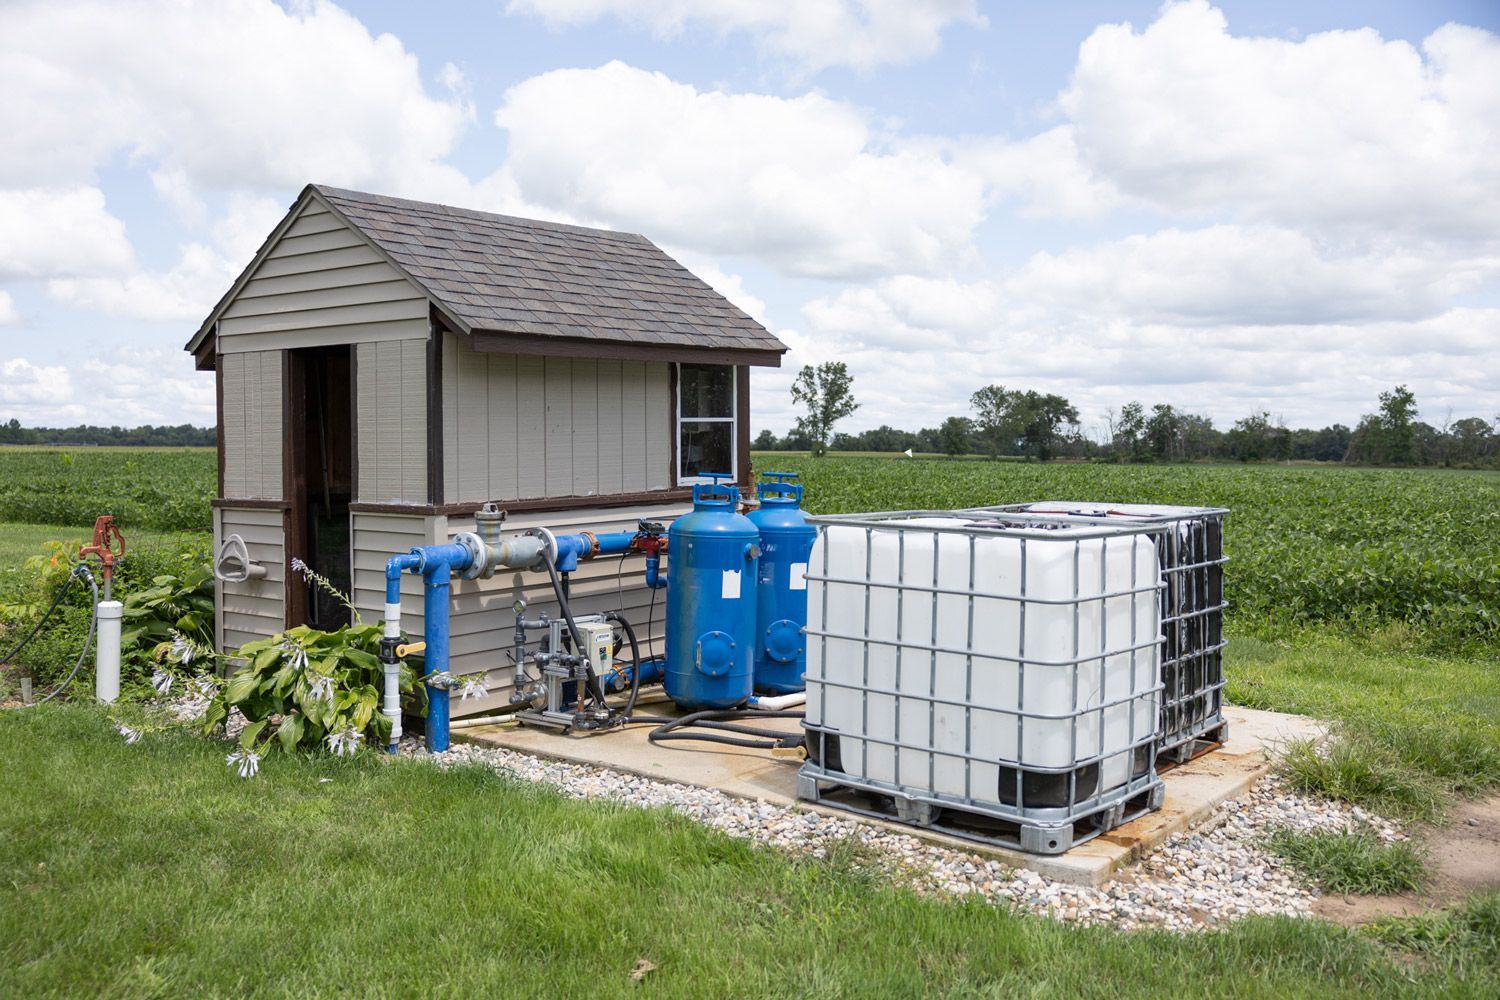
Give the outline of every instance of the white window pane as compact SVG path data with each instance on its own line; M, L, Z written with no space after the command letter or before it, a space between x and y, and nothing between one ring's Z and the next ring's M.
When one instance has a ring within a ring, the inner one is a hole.
M683 418L702 417L734 417L734 370L732 366L682 364L679 370L680 413Z
M730 422L699 422L684 420L681 425L680 446L680 476L685 479L704 476L715 472L733 476L733 442L734 424Z

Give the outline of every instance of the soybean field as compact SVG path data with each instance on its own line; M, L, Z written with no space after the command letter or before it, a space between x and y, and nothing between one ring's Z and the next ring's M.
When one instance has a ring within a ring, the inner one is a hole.
M1399 622L1421 632L1430 647L1447 650L1500 643L1500 473L1292 466L1138 466L1014 463L828 456L823 459L758 452L756 469L798 471L806 487L806 505L812 513L947 508L1051 499L1230 507L1226 544L1231 561L1226 578L1235 618L1250 615L1287 623L1340 621L1373 628Z
M210 529L210 503L216 488L216 450L197 448L123 448L107 447L50 448L24 447L0 447L0 522L88 527L99 514L112 513L128 530L181 531L206 531Z

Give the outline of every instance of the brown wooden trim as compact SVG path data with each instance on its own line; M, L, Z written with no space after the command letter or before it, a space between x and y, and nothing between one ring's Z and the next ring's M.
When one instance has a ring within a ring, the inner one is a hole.
M215 509L246 509L285 510L289 509L290 505L288 501L282 500L259 498L213 498L210 506Z
M506 501L493 501L500 507L512 512L539 512L676 503L691 501L691 488L673 489L604 495L517 499ZM440 505L385 503L351 503L350 513L378 513L423 516L460 516L475 513L483 504L479 502L463 502Z
M780 367L783 351L734 348L695 347L674 345L631 343L583 338L511 333L483 330L470 333L471 345L478 352L544 356L718 364L737 364L767 367Z
M736 448L737 462L736 477L747 497L753 493L753 477L751 465L750 406L750 375L748 366L741 365L736 367Z
M217 323L213 330L193 353L196 371L217 370L218 355L217 348Z
M679 395L679 363L668 363L669 381L669 403L668 407L669 421L668 433L670 462L669 481L670 487L675 489L680 486L679 473L680 422L679 417L680 402Z
M430 316L426 363L427 439L427 492L429 505L441 506L444 499L444 417L442 388L443 376L443 345L446 327L433 309Z
M217 484L216 495L220 497L224 496L226 455L225 444L224 396L224 378L222 366L217 360L215 364L216 400L216 439L217 461Z
M287 502L284 515L284 554L288 561L292 558L308 559L310 553L292 550L294 546L301 548L307 544L305 462L303 453L306 433L306 366L289 350L282 350L283 421L284 440L283 457L283 494ZM307 622L306 587L300 575L287 571L285 575L285 610L287 628Z
M359 423L358 406L359 402L358 387L358 344L351 344L348 348L349 352L350 392L349 402L350 444L350 494L351 502L359 497Z

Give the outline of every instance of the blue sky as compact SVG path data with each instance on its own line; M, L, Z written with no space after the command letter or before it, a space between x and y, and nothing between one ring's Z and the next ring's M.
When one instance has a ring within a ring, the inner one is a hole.
M963 0L521 0L479 3L57 2L0 8L0 77L13 97L0 111L0 209L0 416L30 424L213 421L213 385L179 349L303 184L312 180L499 211L644 232L742 305L792 346L787 368L754 376L756 424L784 432L794 416L786 390L798 364L848 361L863 406L845 427L935 425L987 382L1066 394L1095 433L1126 400L1168 401L1225 425L1261 409L1296 425L1353 422L1389 384L1411 384L1428 419L1500 415L1500 8L1492 3L975 3Z

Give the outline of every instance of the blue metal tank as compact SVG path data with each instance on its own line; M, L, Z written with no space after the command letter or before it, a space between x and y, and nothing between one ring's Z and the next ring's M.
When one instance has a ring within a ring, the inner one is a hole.
M806 658L803 630L807 616L806 565L818 532L807 520L800 506L804 487L792 481L797 473L766 472L759 486L760 507L747 516L760 533L762 553L758 577L756 644L754 667L754 688L760 693L785 694L803 690Z
M733 708L745 702L752 692L756 615L756 582L760 552L758 531L748 518L738 513L739 493L735 485L715 483L693 486L694 511L674 521L668 533L670 569L667 586L667 619L665 691L679 706L691 710Z

